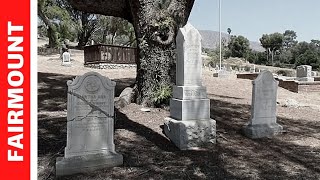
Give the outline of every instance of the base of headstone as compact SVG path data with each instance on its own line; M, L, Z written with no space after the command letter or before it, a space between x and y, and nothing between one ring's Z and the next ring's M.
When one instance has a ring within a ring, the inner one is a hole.
M60 65L64 66L71 66L71 63L65 63L65 62Z
M210 99L200 99L184 100L172 98L170 101L170 117L171 117L178 120L205 120L210 119Z
M216 121L212 119L204 120L193 120L181 121L173 119L169 117L168 116L165 120L164 128L164 132L167 137L181 150L195 150L208 147L208 146L216 143Z
M178 99L184 100L191 99L205 99L207 98L206 87L204 86L173 86L173 98Z
M253 139L267 137L271 137L278 134L282 133L283 127L280 125L276 123L272 124L259 124L255 125L249 124L246 126L245 126L243 130L245 135L248 137Z
M218 77L221 78L228 78L230 74L228 71L224 70L220 70L219 72L218 70Z
M83 156L76 156L68 158L60 157L59 156L56 160L56 175L57 177L62 176L75 174L80 173L85 173L104 168L118 166L123 164L123 156L120 154L113 152L111 152L107 154L99 153L101 154L91 154Z
M213 77L218 77L218 73L213 73Z
M312 77L303 77L299 78L296 78L297 81L303 81L310 82L314 82L314 78Z

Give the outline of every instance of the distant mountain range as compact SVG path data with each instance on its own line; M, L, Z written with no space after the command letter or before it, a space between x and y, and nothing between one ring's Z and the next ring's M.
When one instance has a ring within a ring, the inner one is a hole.
M218 47L219 43L219 32L215 31L207 30L199 30L200 33L202 37L202 47L205 48L214 49ZM260 45L260 42L250 41L250 48L255 51L262 52L266 50ZM230 40L230 37L231 35L225 33L221 33L221 37L227 41L227 44Z

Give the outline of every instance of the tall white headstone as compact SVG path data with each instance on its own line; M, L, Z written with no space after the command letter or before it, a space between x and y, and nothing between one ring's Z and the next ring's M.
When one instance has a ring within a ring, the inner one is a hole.
M65 148L65 153L63 158L57 158L56 165L56 175L60 176L84 172L92 170L120 165L123 163L123 159L122 155L115 152L114 137L113 139L114 129L114 94L115 82L95 72L88 72L82 76L78 76L72 81L67 81L68 89L68 97L67 108L68 112L67 117L67 144Z
M177 52L177 63L176 86L173 87L173 97L170 101L170 117L166 118L164 129L165 134L167 135L176 146L182 150L199 148L210 144L215 143L216 123L214 120L210 119L210 100L207 98L206 87L202 86L201 72L202 70L201 47L201 36L197 29L196 29L189 23L179 30L176 40Z
M276 123L276 103L277 97L278 81L275 80L271 72L267 71L262 71L257 78L253 82L252 96L251 115L251 119L244 129L245 135L251 138L256 138L269 137L281 133L283 127Z

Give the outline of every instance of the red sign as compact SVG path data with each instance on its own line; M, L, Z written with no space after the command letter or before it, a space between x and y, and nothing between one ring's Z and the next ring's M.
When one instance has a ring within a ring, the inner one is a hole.
M0 8L0 79L1 84L0 91L0 122L0 165L1 169L0 178L3 179L17 180L30 179L30 1L24 0L2 1Z

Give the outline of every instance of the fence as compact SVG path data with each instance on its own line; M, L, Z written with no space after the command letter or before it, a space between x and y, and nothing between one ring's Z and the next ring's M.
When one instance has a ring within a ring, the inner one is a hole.
M136 64L137 54L137 49L128 47L119 46L111 45L98 44L94 45L86 46L84 48L84 63L85 65L92 64L104 63L117 64Z
M47 55L60 54L61 52L61 48L50 48L42 47L38 47L38 55Z

